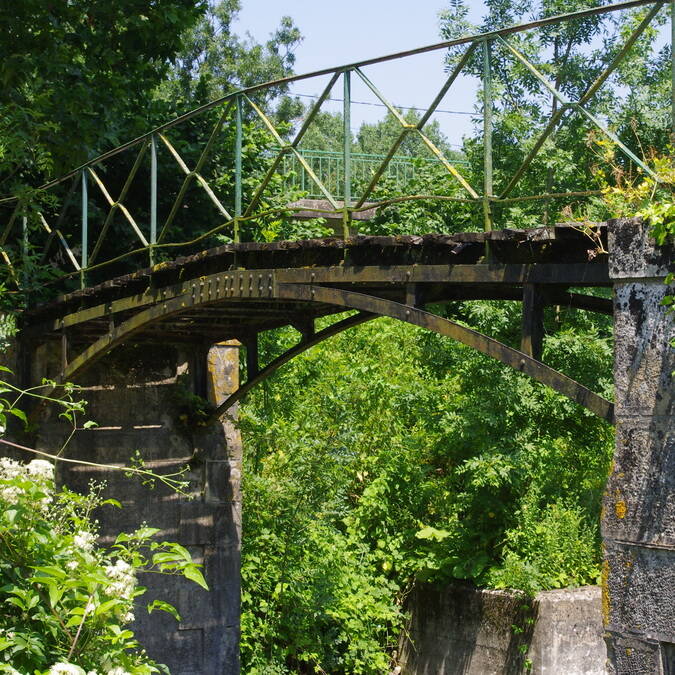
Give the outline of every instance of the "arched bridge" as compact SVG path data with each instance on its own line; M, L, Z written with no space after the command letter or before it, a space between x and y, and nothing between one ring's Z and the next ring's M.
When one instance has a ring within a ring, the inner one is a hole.
M59 382L78 381L86 369L123 344L147 344L142 356L153 362L155 345L186 345L198 368L238 372L238 355L228 361L222 352L239 347L213 344L235 339L245 346L247 382L209 393L223 424L209 424L203 438L176 431L166 388L176 387L184 359L165 381L149 377L164 370L148 366L145 380L127 387L124 357L112 373L96 372L90 392L95 413L105 420L97 432L84 428L74 434L70 450L98 468L101 455L126 465L133 445L154 447L155 461L179 464L200 455L199 504L184 504L173 495L137 496L137 514L149 512L202 552L211 596L184 596L189 621L156 641L159 654L178 644L191 664L186 672L237 673L240 442L225 413L253 387L299 353L344 330L380 316L393 317L466 344L545 384L616 426L617 448L602 515L605 556L605 630L615 672L671 672L675 642L672 585L675 566L674 489L672 318L663 305L673 248L656 247L642 219L549 225L565 205L581 207L602 193L590 173L603 159L578 140L591 132L616 152L621 169L649 179L656 190L662 178L636 148L635 138L617 132L606 106L592 104L605 85L636 62L626 62L638 40L653 40L667 7L675 26L675 3L664 0L629 0L566 14L238 90L164 124L37 188L0 198L0 251L8 283L25 302L20 318L19 351L24 383L38 372ZM554 305L615 316L615 404L542 362L543 308ZM377 65L451 49L452 61L439 92L416 119L407 118L375 85ZM604 16L617 32L602 54L596 48L588 82L565 82L565 68L535 60L530 48L539 30L541 59L551 52L550 34L576 31ZM493 86L506 62L527 76L526 94L541 112L507 162L492 138L499 105ZM480 82L475 134L465 155L435 143L427 125L466 72ZM441 303L473 300L517 301L523 306L520 344L504 344L453 319ZM388 112L396 130L383 154L357 157L351 134L352 92L359 86ZM340 88L342 149L325 161L306 145L307 134L336 88ZM300 80L317 86L316 101L296 125L280 123L274 107L279 96ZM290 325L299 331L299 342L272 362L259 363L258 344L261 332ZM675 99L665 85L651 105L654 135L675 133ZM574 165L556 173L548 162L564 127L573 123ZM385 209L426 204L409 230L424 235L376 236L371 233L399 231ZM428 182L403 181L395 191L385 186L396 164L414 163ZM519 211L512 221L548 225L525 230L502 229L509 208ZM366 215L376 213L382 227L365 236L355 233ZM338 236L330 236L324 222L297 223L312 214L339 222ZM400 153L410 139L427 154L427 164ZM32 356L45 344L61 363L38 363ZM58 436L44 419L45 447L55 447ZM658 64L670 59L675 82L673 47ZM458 232L457 222L482 232ZM309 208L301 197L321 198ZM317 324L317 319L333 315L335 322ZM35 270L50 270L35 283Z
M24 313L23 336L28 342L60 341L62 354L61 381L69 381L116 346L129 342L181 342L203 347L235 337L246 346L248 380L220 406L218 413L226 410L248 390L298 353L341 331L378 316L393 317L458 340L521 371L565 395L610 422L613 418L613 404L540 361L545 305L559 305L612 314L611 300L581 293L578 289L610 286L606 254L589 259L589 247L606 242L606 225L582 228L573 224L533 230L395 237L360 237L261 244L230 244L118 278L64 296L50 304ZM523 301L522 342L517 348L494 340L445 317L426 311L425 306L441 302L480 299ZM295 347L269 364L258 364L258 333L286 325L296 327L303 337ZM358 312L317 332L314 327L316 318L349 310ZM485 262L486 244L490 251L490 262Z

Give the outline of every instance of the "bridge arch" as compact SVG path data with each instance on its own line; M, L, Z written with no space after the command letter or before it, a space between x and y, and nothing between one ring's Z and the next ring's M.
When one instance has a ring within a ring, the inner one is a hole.
M613 421L613 404L566 375L541 362L535 350L522 345L520 350L424 309L426 304L451 299L494 299L523 301L525 332L535 333L537 321L542 322L543 301L532 307L533 292L545 297L548 304L560 304L610 314L611 301L570 291L573 285L605 286L606 266L602 264L515 264L427 265L423 264L295 267L225 270L206 275L194 275L204 267L185 260L174 265L177 278L192 276L188 280L158 287L151 283L138 293L83 307L81 295L73 294L80 304L70 311L67 298L60 304L60 313L49 321L26 326L27 335L62 337L64 357L58 381L69 381L117 346L140 339L169 341L182 329L183 338L211 344L236 337L247 346L249 380L217 407L214 417L221 415L256 385L300 353L337 333L381 315L415 325L458 341L496 359L563 394L607 421ZM304 335L298 344L261 369L257 364L257 336L262 330L294 324ZM315 333L314 318L353 309L359 313ZM105 299L107 284L89 292L96 299ZM68 359L74 343L80 344L75 357ZM253 317L251 325L239 325L245 317ZM158 269L148 270L150 282ZM91 331L99 331L93 340Z

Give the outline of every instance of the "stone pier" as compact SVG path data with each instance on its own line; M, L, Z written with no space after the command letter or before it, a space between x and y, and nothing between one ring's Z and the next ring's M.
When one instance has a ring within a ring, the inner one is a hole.
M675 292L664 285L664 277L673 270L673 246L658 248L648 234L648 227L637 219L609 221L610 275L614 283L616 425L616 450L603 504L602 527L605 554L603 593L603 606L608 652L608 672L635 675L671 674L675 672L675 440L673 432L673 389L674 351L669 342L673 336L673 317L661 303L665 294Z
M135 453L156 473L171 473L188 464L191 500L158 483L151 489L121 472L79 465L61 465L59 480L77 490L85 490L90 480L106 482L105 495L119 500L124 508L105 507L99 516L103 544L110 544L116 533L133 530L143 523L162 529L158 537L183 544L202 565L209 588L208 592L180 577L146 574L138 582L149 590L140 600L133 626L138 638L153 658L167 665L173 675L236 675L239 671L240 558L241 502L239 488L241 444L238 430L229 422L207 426L201 423L204 399L216 404L238 387L239 343L225 343L211 347L178 349L171 346L126 346L116 349L87 371L77 383L83 386L82 397L88 401L86 417L97 422L96 428L77 431L64 452L64 456L105 464L127 464ZM40 422L37 447L53 452L62 443L67 427L53 416ZM181 616L180 622L160 610L149 616L144 605L156 597L174 604ZM39 350L33 361L33 382L45 375L53 375L57 367Z

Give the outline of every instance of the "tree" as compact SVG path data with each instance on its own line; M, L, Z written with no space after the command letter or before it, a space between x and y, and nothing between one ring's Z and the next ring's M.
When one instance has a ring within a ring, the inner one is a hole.
M0 95L0 184L5 194L23 184L34 185L72 168L94 154L131 137L145 128L148 108L155 88L165 74L181 43L183 34L205 11L205 0L125 0L109 3L86 0L46 3L41 0L19 0L0 6L0 41L3 51L0 76L3 86Z
M607 121L628 147L639 155L650 145L663 151L669 132L670 80L665 63L670 54L670 48L656 49L659 23L666 18L662 12L654 27L649 27L602 89L583 106L597 117ZM630 33L651 8L633 10L572 20L510 35L506 38L569 100L577 101L617 54ZM506 186L544 128L560 111L560 102L502 45L493 42L491 53L494 115L493 148L495 187L497 193ZM594 127L582 114L568 112L558 122L512 196L592 189L596 187L591 174L598 160L591 141ZM573 11L588 6L582 0L561 3L556 0L541 0L535 5L509 0L488 0L488 12L479 26L467 22L468 6L461 0L454 0L441 16L441 31L444 39L453 39L466 34L483 32L534 19ZM541 206L501 208L501 220L504 226L541 223ZM474 138L467 140L465 149L476 176L481 177L483 148L482 135L479 131ZM467 66L467 72L482 77L482 56L479 49ZM447 61L448 69L456 63L464 47L451 49ZM552 215L568 204L553 201L548 209ZM628 169L632 163L624 158L623 165ZM595 216L612 216L601 210ZM648 99L652 110L645 115Z
M182 47L177 52L175 62L158 91L160 98L178 105L178 109L189 108L219 98L236 90L265 82L283 78L291 74L295 60L294 52L303 38L290 17L284 15L277 30L263 43L258 43L249 35L242 39L231 30L241 7L241 0L220 0L209 6L205 14L196 25L188 29L184 34ZM267 90L264 95L266 100L273 99L285 90L284 86Z

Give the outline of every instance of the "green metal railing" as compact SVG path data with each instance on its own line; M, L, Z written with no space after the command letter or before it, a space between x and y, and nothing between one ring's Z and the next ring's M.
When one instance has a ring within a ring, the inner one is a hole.
M368 202L382 179L403 168L398 150L408 137L418 138L454 182L455 188L447 194L412 194L380 202L384 204L410 200L450 201L482 206L484 229L494 228L494 206L528 201L592 195L599 191L514 195L514 190L552 133L573 115L583 116L646 174L655 175L604 122L585 107L622 63L633 46L664 8L671 6L671 33L675 34L675 3L667 0L633 0L570 13L351 64L265 83L234 92L181 116L91 160L58 179L41 186L42 191L59 191L60 208L46 212L14 195L0 200L0 207L12 208L0 236L0 253L19 287L22 280L15 270L16 258L27 258L37 232L45 239L43 260L54 243L62 248L64 262L73 269L63 276L79 276L84 287L88 273L136 255L154 264L159 251L166 255L205 243L216 233L226 233L236 242L241 240L242 226L270 215L293 212L293 206L261 207L275 175L294 173L311 194L325 199L330 207L316 210L317 214L340 214L346 237L354 213L368 209ZM569 100L509 39L511 35L557 24L641 7L646 8L646 14L578 100ZM493 171L493 56L498 50L500 58L514 59L528 70L544 91L556 99L559 105L518 168L497 191ZM424 130L442 100L476 55L482 65L483 167L482 186L470 183L457 160L445 156ZM365 73L368 66L450 48L465 49L437 95L415 124L405 119ZM365 159L352 152L350 131L352 78L358 78L400 124L400 132L385 156ZM257 94L297 82L328 76L328 83L291 140L287 140L255 98ZM316 164L317 155L300 150L301 141L340 79L343 86L344 143L339 168L333 173ZM188 241L168 241L174 222L186 207L186 198L193 185L199 186L220 222ZM171 131L210 110L220 111L216 122L196 161L190 166L169 137ZM245 175L243 158L246 146L244 121L257 119L278 149L260 176ZM216 147L221 148L226 123L232 125L233 176L207 180L205 166ZM168 209L160 214L158 195L164 181L157 162L160 149L184 177ZM116 197L108 189L104 163L124 153L137 153L127 177ZM132 242L128 251L101 259L114 218L123 219ZM149 175L148 183L141 188L150 196L143 220L131 213L125 204L133 186L137 194L139 177ZM231 203L224 203L219 187L229 181ZM71 220L78 194L80 205L77 228ZM675 93L671 100L671 129L675 134ZM92 190L105 207L92 210ZM675 81L675 57L671 67Z
M315 174L335 198L344 199L345 171L345 159L342 152L332 151L299 149L299 153ZM389 184L400 190L405 188L419 176L421 167L443 167L441 159L403 155L395 155L390 160L382 177L389 179ZM285 176L285 185L289 191L300 191L305 198L320 199L324 197L302 163L293 155L285 154L279 173ZM350 158L350 183L352 192L369 183L385 159L387 155L352 152ZM457 166L467 166L469 161L456 159L452 162Z

